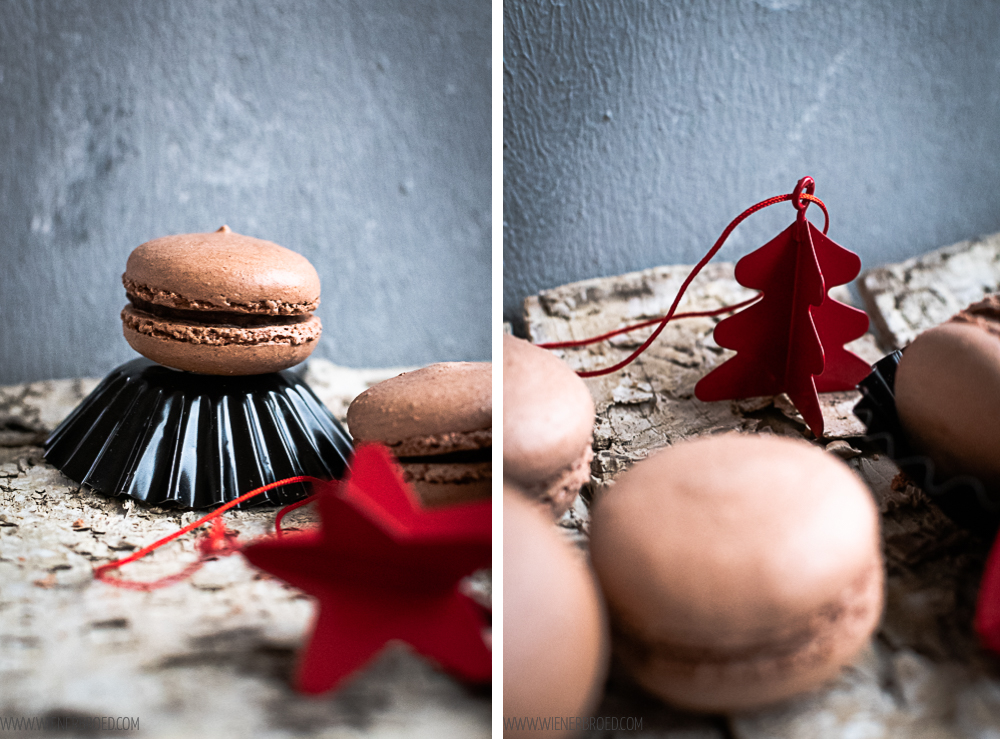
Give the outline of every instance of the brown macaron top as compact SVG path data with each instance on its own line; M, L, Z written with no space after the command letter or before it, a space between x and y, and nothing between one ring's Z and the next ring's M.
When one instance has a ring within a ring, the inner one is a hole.
M782 437L733 434L702 438L663 450L626 471L596 504L592 524L592 556L616 610L634 629L652 634L668 620L672 639L680 643L734 645L764 641L804 626L820 606L849 587L858 574L878 562L878 517L869 492L845 464L816 446ZM634 545L624 552L613 543L629 538ZM647 576L664 587L648 588Z
M679 705L700 710L726 710L756 706L808 690L832 676L862 648L878 622L882 604L882 573L878 515L870 492L842 461L807 442L772 436L729 434L676 444L633 466L596 500L591 521L591 557L611 613L620 655L642 685ZM696 665L711 665L697 673Z
M1000 296L992 295L959 313L947 322L920 334L904 351L896 372L894 386L896 409L908 438L918 451L929 456L941 472L947 475L974 474L990 487L1000 486L1000 428L995 421L1000 415Z
M158 238L140 245L129 256L123 280L128 297L132 300L173 309L197 311L220 311L249 314L280 315L300 315L314 312L320 301L320 281L315 269L305 257L275 243L235 233L225 226L215 232L186 234Z
M347 415L349 430L356 441L375 441L385 444L399 457L421 456L490 447L492 442L492 364L487 362L443 362L402 374L368 388L351 403Z
M549 477L573 464L591 443L595 416L594 401L586 385L567 364L548 351L516 337L503 335L503 387L504 477L526 484Z

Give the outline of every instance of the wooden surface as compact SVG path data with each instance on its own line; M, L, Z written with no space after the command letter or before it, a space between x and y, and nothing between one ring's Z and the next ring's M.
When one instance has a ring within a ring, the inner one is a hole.
M733 716L703 716L675 710L644 693L614 666L596 715L643 718L643 736L667 739L767 739L867 737L945 738L1000 736L1000 661L979 647L970 628L978 583L989 544L956 527L918 488L897 477L896 465L865 444L863 427L851 414L857 392L821 395L827 438L815 440L785 397L703 404L692 396L698 379L733 353L716 346L710 334L719 318L697 318L672 322L642 358L620 372L586 381L596 401L597 413L592 483L558 524L563 532L585 549L589 522L587 502L593 495L612 494L615 475L656 449L695 436L733 430L804 437L846 460L867 483L880 510L887 575L886 608L879 630L859 659L828 687L778 706ZM872 295L873 324L894 327L891 341L880 347L869 334L850 347L869 362L965 306L960 301L977 299L997 278L985 272L984 264L996 262L997 238L966 244L861 277ZM682 265L575 283L544 292L525 301L525 322L535 342L585 338L665 313L689 267ZM731 264L713 264L693 284L679 310L706 310L736 303L752 295L733 280ZM583 350L559 352L574 369L605 367L627 356L650 333L651 328ZM943 297L939 304L910 293L926 288ZM836 297L849 302L846 289Z
M0 717L138 717L140 737L345 737L368 736L481 737L490 736L490 689L470 689L445 675L401 645L393 646L338 693L313 699L295 694L289 683L297 653L309 631L315 607L308 597L249 566L239 554L210 562L187 582L147 593L119 589L92 580L93 566L128 554L202 515L146 507L129 500L110 499L82 489L43 461L40 446L48 432L96 385L96 380L67 380L0 387ZM400 370L346 370L321 360L311 362L306 379L342 422L350 399L370 384L396 374ZM151 579L177 571L195 558L195 537L189 536L126 568L129 579ZM246 541L273 529L274 507L226 513L226 523ZM316 523L308 505L285 518L293 528ZM480 600L489 600L490 580L485 572L468 585Z
M639 359L619 372L586 380L598 407L595 434L595 474L602 482L654 449L685 438L730 430L757 431L765 429L802 436L808 433L800 416L784 397L704 404L693 396L696 381L733 354L715 344L711 334L719 318L691 318L672 321ZM691 266L659 267L612 278L584 281L546 291L525 301L525 319L532 341L539 343L585 338L664 314ZM739 303L755 294L734 281L732 264L721 263L708 266L690 286L678 311L705 311ZM557 351L574 369L594 369L611 365L625 358L646 339L655 327L650 327L585 348ZM827 437L831 440L862 434L863 427L850 411L859 396L855 391L821 395L821 401ZM883 354L869 334L848 346L872 363ZM850 298L844 289L836 294L842 301Z
M958 243L901 263L867 271L858 282L858 289L881 343L887 351L904 347L921 331L930 326L940 323L985 295L1000 290L1000 233L985 237Z

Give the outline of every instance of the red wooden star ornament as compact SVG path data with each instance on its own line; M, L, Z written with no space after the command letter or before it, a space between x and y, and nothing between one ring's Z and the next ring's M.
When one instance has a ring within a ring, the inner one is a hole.
M410 489L403 483L387 449L374 444L358 447L349 479L339 484L316 483L320 530L290 535L249 545L242 551L251 563L318 598L319 609L310 641L300 660L296 682L301 692L320 693L335 688L349 675L372 659L390 640L399 639L463 679L480 683L491 679L491 652L483 638L486 622L482 610L457 589L460 579L491 564L491 501L484 501L437 509L423 510Z

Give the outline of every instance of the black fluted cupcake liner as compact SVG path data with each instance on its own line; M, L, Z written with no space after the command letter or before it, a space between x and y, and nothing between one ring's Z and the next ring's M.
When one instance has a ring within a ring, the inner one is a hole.
M45 459L73 480L108 496L126 496L151 504L197 509L220 505L260 486L288 477L308 475L325 479L342 478L352 453L351 438L300 377L289 371L260 375L232 377L202 375L170 369L140 357L117 368L67 417L45 442ZM241 505L288 504L309 495L308 485L299 483L266 492Z
M930 458L917 452L910 444L899 420L895 404L894 391L895 372L903 352L895 351L872 366L872 372L858 386L863 398L855 405L854 413L866 426L868 440L894 460L899 468L916 484L951 518L962 527L991 538L1000 524L1000 490L990 489L979 479L970 475L943 476Z

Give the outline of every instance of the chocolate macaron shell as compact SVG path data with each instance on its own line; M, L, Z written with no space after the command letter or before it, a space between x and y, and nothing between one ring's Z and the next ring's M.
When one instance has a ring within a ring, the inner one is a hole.
M865 646L881 615L883 582L877 512L868 490L843 463L808 443L775 437L727 435L678 444L635 465L594 503L591 525L591 558L610 608L618 657L641 685L675 705L700 711L730 711L761 706L810 689L837 674Z
M482 448L492 445L492 364L485 362L448 362L435 364L391 378L367 389L352 402L347 413L348 426L353 437L360 441L377 441L386 445L398 456L419 456Z
M1000 348L1000 323L954 319L918 336L904 351L895 374L895 400L897 413L909 440L915 448L932 459L938 471L945 475L972 474L993 490L1000 486L1000 424Z
M590 452L595 415L593 399L585 383L561 360L550 352L521 339L506 335L503 339L504 365L503 372L504 476L524 487L534 487L554 482ZM585 464L582 472L589 477Z
M123 279L128 295L157 305L188 310L217 310L275 315L309 314L317 307L320 297L320 280L314 268L306 258L277 244L220 229L216 232L175 235L155 239L138 246L129 257Z
M605 611L595 581L582 552L560 538L548 514L506 485L504 489L503 646L503 715L510 718L531 717L587 717L595 707L606 676L609 654ZM567 736L570 731L540 732L505 729L504 736Z

